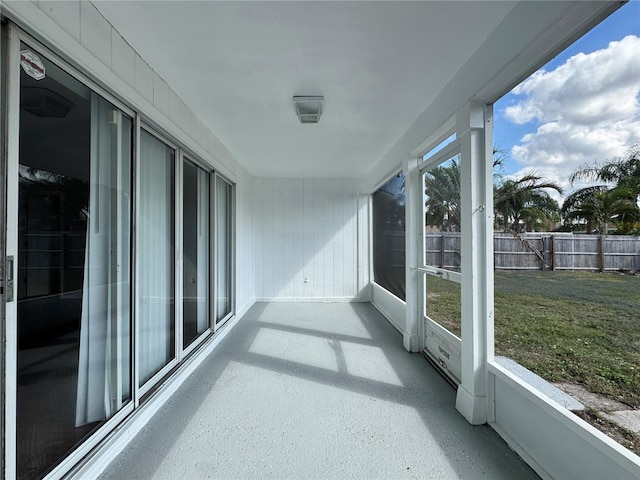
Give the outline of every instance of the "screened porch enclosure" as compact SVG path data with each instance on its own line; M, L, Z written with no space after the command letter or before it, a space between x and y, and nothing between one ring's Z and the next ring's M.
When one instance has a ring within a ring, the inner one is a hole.
M2 340L0 350L3 357L1 466L4 479L227 477L240 478L322 477L327 478L640 478L640 459L497 361L494 354L493 122L495 101L619 7L618 1L336 2L207 2L1 1L2 197ZM303 95L324 98L318 124L300 123L291 98ZM437 190L450 175L460 192L446 213L438 210ZM435 314L437 294L454 298L456 316L443 323ZM432 231L456 234L455 246L425 244Z

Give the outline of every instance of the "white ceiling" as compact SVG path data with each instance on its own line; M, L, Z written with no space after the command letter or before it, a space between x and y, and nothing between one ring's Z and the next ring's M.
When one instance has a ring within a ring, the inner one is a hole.
M490 35L498 28L508 28L503 21L517 2L506 1L436 2L207 2L174 1L110 2L96 1L98 9L253 175L296 177L361 177L387 154L437 97L463 70ZM292 102L293 95L325 95L324 113L318 125L301 125L297 119Z

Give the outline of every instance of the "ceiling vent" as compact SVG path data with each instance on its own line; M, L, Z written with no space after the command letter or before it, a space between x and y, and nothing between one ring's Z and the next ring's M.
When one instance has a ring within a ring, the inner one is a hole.
M311 124L318 123L323 110L324 98L323 96L294 96L293 101L296 114L302 124Z

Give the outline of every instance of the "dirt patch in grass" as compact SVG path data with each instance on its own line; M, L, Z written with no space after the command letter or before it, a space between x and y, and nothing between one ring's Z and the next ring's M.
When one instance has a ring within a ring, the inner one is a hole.
M640 436L635 435L631 432L604 418L594 410L589 409L579 412L573 412L578 416L620 444L634 453L640 456Z

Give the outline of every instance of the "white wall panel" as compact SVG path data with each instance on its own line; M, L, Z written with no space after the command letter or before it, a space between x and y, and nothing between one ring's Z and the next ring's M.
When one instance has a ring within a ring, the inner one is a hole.
M108 21L97 11L93 5L87 2L81 2L80 7L80 42L99 59L103 63L108 67L112 67L112 28Z
M136 54L134 65L135 83L135 88L138 94L145 98L148 102L153 103L153 80L154 72L143 58Z
M166 82L158 75L154 71L153 84L154 82L153 94L154 104L159 111L168 117L170 115L169 102L169 88Z
M251 178L244 169L239 169L238 181L235 188L236 202L236 220L235 251L236 273L235 281L236 297L236 313L240 312L252 303L254 298L253 288L254 282L253 224L253 206L251 196Z
M40 2L40 7L44 13L57 23L60 27L72 36L75 40L80 41L80 17L81 1L77 0L78 1L58 2L51 1L47 2Z
M357 287L363 300L369 300L371 295L370 290L370 264L371 260L369 256L370 252L369 223L369 195L361 193L358 198L357 232L358 242L357 249L359 253L357 264L358 273L357 282Z
M322 300L350 300L358 295L358 195L355 181L348 179L323 179L253 178L254 204L254 241L256 258L255 295L257 299Z
M135 86L135 61L136 53L133 49L115 29L112 29L111 47L112 51L111 53L112 57L111 61L112 67L112 71L116 74L128 85Z

